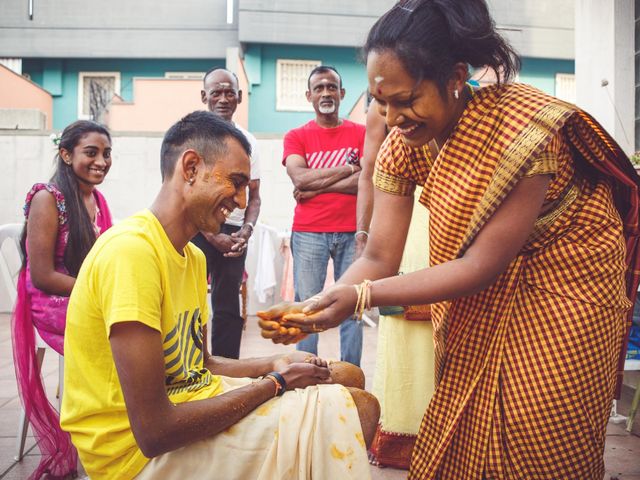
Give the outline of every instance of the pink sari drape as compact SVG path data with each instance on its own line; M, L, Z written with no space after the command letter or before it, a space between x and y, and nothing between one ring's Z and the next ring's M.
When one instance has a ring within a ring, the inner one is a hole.
M77 468L77 453L71 442L69 434L61 430L58 412L47 399L40 370L37 363L36 350L35 326L43 339L61 355L68 298L58 297L52 302L52 297L32 287L28 268L23 268L18 279L16 302L12 317L13 355L19 393L26 415L31 425L42 456L39 464L29 479L75 477ZM59 214L58 238L56 242L56 270L66 272L64 265L57 261L64 252L66 245L68 229L63 195L50 185L37 184L32 189L27 198L26 217L31 197L39 190L46 189L55 196ZM98 213L96 217L97 234L104 232L112 223L111 215L105 199L98 191L94 190ZM34 322L33 309L38 313L39 321Z

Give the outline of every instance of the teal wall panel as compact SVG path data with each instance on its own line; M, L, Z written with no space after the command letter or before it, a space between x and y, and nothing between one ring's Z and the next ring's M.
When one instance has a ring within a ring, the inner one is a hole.
M259 45L252 45L247 47L244 54L244 66L246 75L250 80L249 89L249 93L251 93L254 85L259 85L262 80L262 47Z
M555 95L555 77L556 73L568 73L573 74L575 71L575 61L567 60L540 59L536 58L522 58L522 67L519 76L519 82L529 84L551 95Z
M280 45L248 45L245 55L245 64L251 84L249 129L255 133L283 133L306 122L314 117L313 112L284 112L276 110L276 61L280 59L319 60L326 64L335 66L342 75L345 88L347 93L340 109L341 116L347 116L361 94L367 88L366 70L359 58L359 50L351 48L338 48ZM521 82L530 84L550 94L555 94L555 73L574 73L574 61L524 58L519 78ZM254 73L259 66L259 77Z
M125 101L133 101L133 77L163 77L166 72L204 72L213 66L225 66L225 59L196 60L164 59L73 59L52 61L51 59L24 59L23 64L23 71L31 76L32 81L42 86L53 94L53 123L54 129L59 130L78 119L78 81L80 72L120 72L121 82L121 95ZM48 89L46 85L56 85L60 93L55 93ZM160 102L168 99L159 99Z
M345 98L341 104L340 111L341 116L346 117L367 86L365 66L359 61L357 49L345 48L280 45L261 45L260 82L255 84L250 72L258 62L255 58L251 58L250 63L252 67L247 69L252 88L250 94L249 129L255 133L283 133L314 118L314 112L293 112L276 110L276 63L279 59L319 60L324 64L335 66L341 75L346 93ZM247 50L251 57L255 57L258 51L255 45L251 45ZM247 57L245 53L245 62Z
M63 68L61 59L48 59L44 61L44 65L42 81L42 87L55 97L63 94L62 85L62 78Z
M250 92L246 92L250 103L249 129L255 133L283 133L314 118L313 112L290 112L276 111L276 59L320 60L323 64L334 65L342 75L346 95L340 107L341 116L347 116L367 85L365 66L360 62L358 50L353 48L323 47L280 45L247 45L245 51L245 68L251 84ZM133 101L133 77L162 77L168 71L205 71L214 66L224 66L225 59L196 60L162 59L121 60L115 59L23 59L23 71L29 74L33 81L49 91L53 96L54 113L53 118L55 129L61 129L77 119L78 99L78 73L85 71L118 71L121 75L121 95L125 101ZM550 94L555 94L555 73L574 73L574 61L524 58L519 78L521 82L528 83Z

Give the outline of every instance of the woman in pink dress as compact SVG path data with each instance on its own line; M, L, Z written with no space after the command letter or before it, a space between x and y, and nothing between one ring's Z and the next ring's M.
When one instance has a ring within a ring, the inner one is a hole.
M24 212L26 221L21 239L24 261L18 283L18 293L12 323L14 361L20 396L27 416L32 426L42 455L41 462L30 478L62 478L76 476L77 455L68 435L60 429L58 412L47 400L35 354L36 346L34 327L42 339L62 356L68 299L82 262L98 236L112 225L111 215L105 200L95 187L102 183L111 165L111 138L107 129L98 123L82 120L69 125L63 132L59 141L55 172L49 182L35 184L27 194Z

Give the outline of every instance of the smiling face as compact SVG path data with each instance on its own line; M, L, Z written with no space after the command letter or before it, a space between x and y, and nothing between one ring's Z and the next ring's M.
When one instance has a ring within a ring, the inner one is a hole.
M212 166L206 165L201 161L195 182L189 188L190 195L189 200L188 215L191 221L199 231L218 233L220 227L235 208L246 208L246 188L250 179L250 166L249 157L240 143L231 137L225 141L228 150L218 157Z
M318 72L312 75L309 81L309 89L306 93L307 100L312 104L316 114L329 115L338 115L340 102L344 97L345 93L344 89L340 87L340 77L333 71L329 70L324 72Z
M204 84L204 88L201 92L201 98L203 103L207 105L208 110L218 115L227 121L231 121L239 103L242 101L242 93L239 89L236 79L231 73L224 70L215 70L206 77Z
M367 57L367 68L370 92L375 99L381 115L385 116L387 125L391 127L399 127L407 145L414 147L421 146L435 138L440 146L445 142L461 115L465 105L463 86L464 80L460 81L461 72L456 71L446 86L447 94L443 99L437 84L430 80L423 80L417 83L394 53L388 50L372 51ZM461 101L454 100L453 91L459 89Z
M104 180L112 164L111 151L111 143L108 137L102 133L96 132L89 132L80 139L71 152L61 147L60 155L65 163L71 166L74 174L81 183L92 186L101 184Z

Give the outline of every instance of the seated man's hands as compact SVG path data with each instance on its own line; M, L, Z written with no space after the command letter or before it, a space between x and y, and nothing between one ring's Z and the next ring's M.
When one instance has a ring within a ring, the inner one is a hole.
M311 353L302 351L294 351L283 355L274 360L273 365L273 370L277 370L293 363L311 363L323 367L327 367L329 362Z
M315 361L301 362L292 363L275 370L283 376L287 386L287 390L292 390L296 388L304 388L308 386L319 384L327 384L332 383L331 373L325 361L325 366L317 365Z

